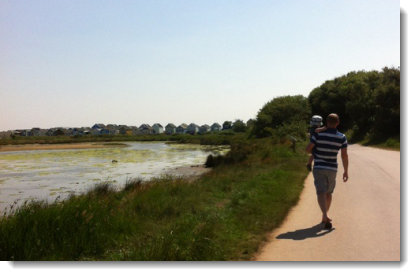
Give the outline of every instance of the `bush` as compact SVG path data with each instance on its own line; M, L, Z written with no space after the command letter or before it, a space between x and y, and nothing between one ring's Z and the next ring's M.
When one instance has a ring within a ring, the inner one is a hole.
M224 156L220 155L216 156L210 155L208 156L206 161L205 164L206 167L217 167L218 165L225 164L234 164L239 163L246 160L249 154L252 154L254 150L255 146L251 144L248 142L242 142L238 143L235 143L231 145L231 150Z
M279 133L282 131L288 131L293 129L297 126L304 124L304 131L306 130L306 126L311 116L311 110L307 98L301 95L295 96L284 96L275 98L266 104L264 106L258 113L257 118L254 123L254 124L250 134L258 138L286 135L286 134Z
M204 165L208 168L216 167L217 166L223 162L223 157L222 155L214 156L211 153L207 158L207 159Z
M287 139L289 139L292 135L295 139L300 140L306 140L307 138L307 124L303 122L294 122L290 124L284 124L277 128L276 133L276 137L282 140Z

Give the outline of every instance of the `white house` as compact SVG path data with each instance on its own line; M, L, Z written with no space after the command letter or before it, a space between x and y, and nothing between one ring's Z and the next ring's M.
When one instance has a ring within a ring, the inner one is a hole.
M167 125L166 125L165 129L165 133L170 135L171 134L177 133L176 132L176 126L174 124L170 123Z
M210 131L211 129L211 127L209 125L205 124L203 125L199 128L199 132L201 133L205 133Z
M101 135L101 130L103 129L99 128L92 128L92 135Z
M119 130L119 134L126 135L131 135L133 134L133 130L130 126L122 125Z
M211 126L211 130L212 132L216 131L220 131L222 128L220 124L216 123L215 123Z
M106 127L104 124L96 124L92 126L92 129L102 129Z
M142 134L151 134L152 132L152 127L150 125L146 124L142 124L139 128L139 132Z
M199 128L200 128L199 126L193 123L192 123L188 126L187 131L188 133L193 135L199 132Z
M152 133L157 134L161 134L164 132L164 128L161 124L157 123L154 123L156 124L153 124L152 129L153 127Z
M76 135L84 135L84 133L85 129L83 128L73 128L71 134L71 135L75 136Z
M176 132L182 134L187 133L187 131L188 125L183 123L184 124L179 125L176 129Z
M32 128L28 133L28 136L46 136L46 134L47 130L45 129L36 128Z

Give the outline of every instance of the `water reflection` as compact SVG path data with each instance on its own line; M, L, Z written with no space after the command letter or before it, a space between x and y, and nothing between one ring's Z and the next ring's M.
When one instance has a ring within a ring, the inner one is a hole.
M229 147L219 146L208 146L155 143L127 142L128 147L121 148L87 149L4 152L0 152L0 211L17 200L21 204L28 199L45 199L51 202L59 196L63 198L71 193L79 194L86 191L95 184L106 181L110 182L117 188L122 188L128 179L139 177L144 179L148 179L166 173L172 173L174 168L204 163L208 154L219 154L227 151Z

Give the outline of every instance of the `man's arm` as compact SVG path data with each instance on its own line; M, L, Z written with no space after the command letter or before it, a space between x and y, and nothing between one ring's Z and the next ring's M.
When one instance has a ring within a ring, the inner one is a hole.
M318 128L314 131L317 133L320 133L322 131L327 130L327 127L323 126L323 127Z
M341 156L344 170L343 177L343 181L346 182L347 182L348 178L348 168L349 162L348 158L347 147L341 149Z

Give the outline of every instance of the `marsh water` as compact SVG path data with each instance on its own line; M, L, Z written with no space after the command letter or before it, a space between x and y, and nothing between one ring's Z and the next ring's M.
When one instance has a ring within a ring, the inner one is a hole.
M82 194L95 185L104 182L109 183L116 188L122 188L129 179L140 178L146 180L166 174L175 174L175 169L180 167L203 164L209 154L220 154L228 151L227 147L173 144L154 142L147 143L139 142L127 142L128 147L122 147L91 149L22 151L10 152L0 152L0 211L11 205L19 205L29 200L46 200L51 203L58 198L64 198L71 194Z

